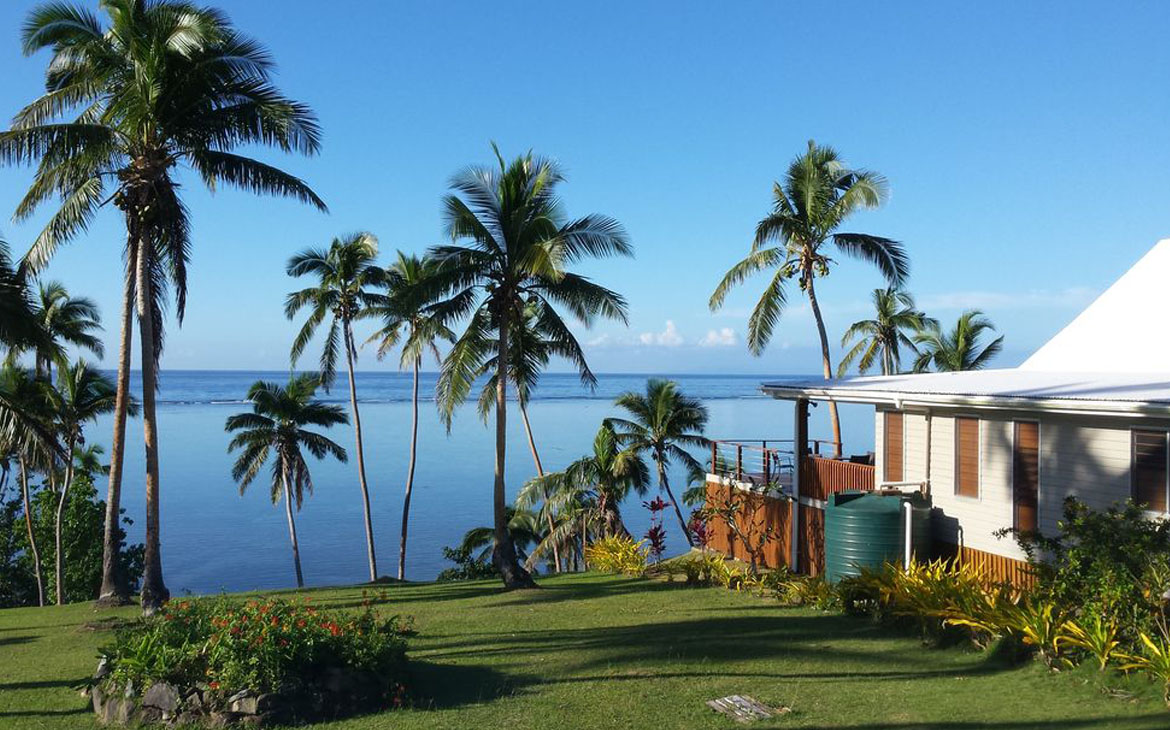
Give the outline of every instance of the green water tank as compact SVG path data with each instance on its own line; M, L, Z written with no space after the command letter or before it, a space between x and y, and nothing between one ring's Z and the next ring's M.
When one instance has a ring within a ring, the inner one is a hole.
M901 563L905 554L906 504L911 512L911 547L913 554L928 560L931 553L931 504L929 498L919 493L844 492L832 495L825 511L824 542L826 578L833 583L847 576L858 575L860 567L877 568L887 562Z

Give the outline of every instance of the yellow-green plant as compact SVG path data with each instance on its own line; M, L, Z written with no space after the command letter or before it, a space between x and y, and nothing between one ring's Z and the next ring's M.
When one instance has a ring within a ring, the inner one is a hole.
M587 546L585 550L585 559L588 566L594 569L610 573L616 573L637 576L642 576L646 570L649 551L644 540L635 542L632 538L615 536L600 539Z
M1075 621L1071 619L1066 621L1061 628L1061 635L1056 638L1059 645L1066 645L1086 652L1097 660L1099 670L1103 671L1111 660L1119 655L1118 625L1115 621L1104 619L1095 613L1090 620Z
M1155 640L1143 632L1140 636L1143 646L1141 655L1125 655L1125 664L1120 668L1125 671L1136 669L1143 671L1153 678L1163 682L1163 699L1170 707L1170 642L1163 636Z

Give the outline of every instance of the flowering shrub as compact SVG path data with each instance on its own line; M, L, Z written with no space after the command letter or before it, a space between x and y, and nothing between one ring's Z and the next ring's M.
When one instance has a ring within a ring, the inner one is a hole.
M648 550L644 541L635 542L631 538L621 537L609 537L594 541L585 548L585 559L590 568L606 572L640 576L644 574L647 566Z
M401 694L399 682L404 669L406 624L398 617L381 618L369 605L356 614L316 609L307 599L300 601L269 599L241 602L225 599L174 600L161 613L117 634L114 645L104 651L110 668L109 680L116 686L144 687L158 681L183 686L201 686L226 696L244 689L262 693L293 690L313 683L324 670L346 670L374 675L385 680L382 690L389 701Z
M654 559L656 563L661 561L666 549L666 533L662 523L663 512L672 504L663 500L661 496L657 496L653 501L643 501L643 506L651 512L651 524L644 537L649 543L649 553Z

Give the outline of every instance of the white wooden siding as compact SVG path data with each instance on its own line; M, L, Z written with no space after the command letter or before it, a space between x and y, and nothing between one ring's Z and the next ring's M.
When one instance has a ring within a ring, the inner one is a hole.
M1014 423L1017 419L1040 423L1040 475L1038 499L1038 525L1042 532L1053 535L1061 518L1064 499L1073 495L1095 509L1103 509L1130 497L1131 429L1135 427L1170 428L1170 421L1117 417L1047 414L1023 411L1016 413L932 409L930 420L930 491L936 511L935 528L937 539L963 544L975 549L1020 559L1024 557L1011 537L999 539L993 533L1013 524L1012 470ZM980 420L980 486L978 499L955 496L955 416L978 416ZM907 412L904 418L906 464L905 480L920 481L926 476L927 418L923 413ZM884 410L879 408L875 419L877 474L882 474Z

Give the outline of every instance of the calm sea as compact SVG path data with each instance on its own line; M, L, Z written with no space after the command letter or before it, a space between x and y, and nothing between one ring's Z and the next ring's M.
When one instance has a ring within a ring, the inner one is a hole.
M224 422L229 415L248 408L243 399L250 384L258 379L285 381L288 373L232 371L163 371L159 399L162 510L161 535L165 579L172 593L230 591L288 586L294 581L283 509L271 504L265 484L257 480L242 497L231 478ZM479 419L472 404L460 410L448 435L431 400L436 375L423 373L419 447L408 550L407 577L416 580L432 579L445 565L439 549L457 543L468 528L490 524L495 432ZM410 374L366 372L357 376L380 574L394 575L410 427ZM311 463L316 488L297 517L305 579L311 586L348 583L366 580L364 540L351 428L334 428L330 435L351 452L350 465L329 461ZM622 391L643 389L648 375L601 374L595 391L583 387L576 375L551 373L543 377L528 410L545 470L559 469L587 452L602 418L617 414L611 402ZM672 377L687 394L703 399L710 411L709 438L791 438L792 405L762 396L760 382L786 376L681 375ZM123 505L134 522L131 539L141 541L144 478L140 420L130 420ZM508 483L511 494L536 473L517 412L509 417ZM849 451L870 451L873 440L872 408L846 407L842 409L843 436ZM636 535L645 532L650 518L638 499L623 505L627 524ZM87 441L108 447L112 421L108 417L87 428ZM813 409L809 435L829 437L827 408ZM675 524L667 522L669 551L682 551L684 542ZM342 377L335 388L321 398L348 404L348 390ZM671 485L682 487L683 474L675 472Z

